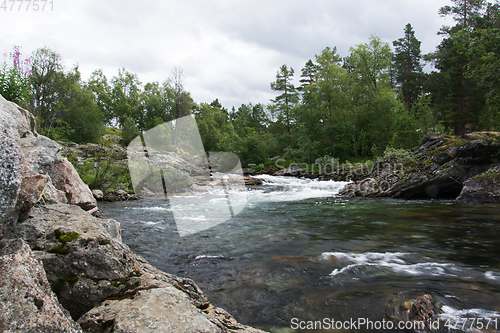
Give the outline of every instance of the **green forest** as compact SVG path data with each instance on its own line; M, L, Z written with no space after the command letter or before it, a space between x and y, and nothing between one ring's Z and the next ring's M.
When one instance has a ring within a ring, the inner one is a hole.
M453 17L456 25L442 27L437 33L443 36L442 41L431 54L422 54L416 32L410 23L401 29L401 37L389 44L372 34L365 43L351 47L347 55L339 55L335 46L329 46L306 62L300 72L284 64L277 69L276 77L269 87L276 95L267 105L250 103L228 109L221 105L216 95L210 104L196 102L184 88L181 68L173 68L171 77L162 82L142 83L137 75L121 67L115 77L107 78L101 69L95 70L87 81L83 81L77 66L65 68L60 53L44 46L25 58L20 52L20 47L15 46L0 70L0 94L32 112L36 120L38 132L55 140L99 143L104 133L120 134L124 145L141 133L164 122L191 114L196 118L206 151L228 151L237 154L244 165L270 165L280 157L288 162L311 163L325 156L331 156L341 162L373 159L383 154L387 148L413 148L428 131L459 135L474 131L500 131L500 4L477 0L451 0L450 5L442 7L436 15ZM430 74L423 70L426 63L431 63L435 69Z

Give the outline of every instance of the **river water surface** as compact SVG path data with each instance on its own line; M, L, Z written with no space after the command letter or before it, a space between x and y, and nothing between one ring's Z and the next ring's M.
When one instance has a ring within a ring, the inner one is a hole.
M461 204L447 200L426 200L412 201L389 199L342 198L335 195L345 183L305 180L283 177L262 176L270 183L246 189L248 203L242 212L226 222L201 232L183 237L179 237L168 199L146 199L128 202L106 203L99 205L105 217L121 221L123 241L135 252L160 269L172 274L193 278L214 305L224 308L240 322L272 332L293 332L293 321L318 321L328 318L339 321L361 318L377 321L387 320L395 311L397 304L429 293L442 304L442 318L492 318L492 323L487 331L491 332L496 320L500 329L500 205L486 204ZM196 195L187 199L185 209L198 208ZM210 199L212 210L224 201L224 197ZM192 218L204 220L203 212ZM359 328L354 331L373 331ZM463 329L472 333L478 330Z

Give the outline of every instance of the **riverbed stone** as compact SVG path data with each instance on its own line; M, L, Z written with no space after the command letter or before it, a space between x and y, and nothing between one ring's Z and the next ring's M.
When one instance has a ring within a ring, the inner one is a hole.
M104 194L103 191L96 189L92 190L92 193L95 199L98 200L102 200L104 198Z
M261 178L251 177L245 176L244 179L245 185L249 186L258 185L262 185L264 181L265 180Z
M425 331L429 331L431 328L431 322L438 320L438 315L441 311L441 303L435 301L431 294L426 294L416 298L412 303L410 308L408 314L409 321L413 322L417 322L425 324Z
M49 284L41 261L32 252L28 245L22 239L0 240L0 332L61 332L83 332L78 324L70 317L68 312L60 305Z

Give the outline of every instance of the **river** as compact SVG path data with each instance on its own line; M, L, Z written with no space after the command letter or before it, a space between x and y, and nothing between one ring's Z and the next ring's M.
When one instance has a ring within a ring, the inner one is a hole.
M113 218L121 222L123 240L135 252L160 269L172 274L193 278L212 303L227 310L240 322L272 332L294 332L298 321L321 321L327 318L337 321L365 318L374 321L381 321L394 314L396 305L428 293L443 305L441 318L489 318L493 320L489 329L500 326L500 204L460 204L450 200L423 200L413 201L382 198L342 198L335 195L345 183L270 176L261 176L268 181L265 185L249 187L244 194L249 201L243 211L229 220L209 229L183 237L179 237L168 199L144 199L136 201L99 204L105 218ZM358 327L352 331L374 331ZM218 200L213 199L213 209L217 209ZM466 328L461 331L474 332Z

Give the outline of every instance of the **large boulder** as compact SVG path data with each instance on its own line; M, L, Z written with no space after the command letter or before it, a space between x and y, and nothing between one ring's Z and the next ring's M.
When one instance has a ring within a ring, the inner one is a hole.
M415 198L456 198L461 192L466 181L500 164L500 136L495 132L483 132L476 135L472 133L467 137L460 138L434 134L427 134L422 138L421 145L409 151L407 155L388 157L375 162L367 178L349 184L338 194L346 196L391 197L408 199Z
M16 221L19 214L15 208L18 194L21 188L21 184L24 173L27 171L24 155L19 144L21 138L27 138L36 136L34 129L34 118L29 112L6 100L0 94L0 187L2 190L2 195L0 198L0 239L8 225Z
M22 171L24 166L24 156L19 146L14 139L1 135L0 136L0 187L2 190L2 194L0 197L0 239L2 238L6 228L16 220L17 220L18 214L15 208L17 199L21 186L23 175Z
M70 311L75 319L109 296L119 292L120 288L110 282L129 278L135 274L135 270L138 266L136 258L122 242L115 222L94 218L78 206L63 204L57 204L39 208L32 213L29 218L15 225L10 232L10 238L23 238L43 261L48 280L57 293L61 304ZM72 278L77 280L72 283L67 283Z
M61 191L65 192L68 203L79 206L85 210L93 213L97 211L97 202L88 186L82 181L72 164L65 158L62 158L58 163L52 164L49 173L52 179L54 186Z
M466 181L462 191L456 200L462 202L471 202L494 203L500 203L500 167L498 166L481 174L471 178Z
M104 325L112 326L111 331L126 332L174 332L185 333L200 332L213 333L220 332L220 328L214 323L210 321L211 317L195 308L183 292L172 286L167 285L161 288L148 289L138 291L133 297L122 300L106 300L102 305L87 312L79 321L84 330L88 332L101 332Z
M38 135L35 137L31 137L20 139L20 144L29 168L30 172L38 174L45 174L49 173L53 165L61 162L63 158L59 153L61 146L54 141L42 135Z
M34 255L29 247L22 239L0 240L0 332L59 332L63 333L70 332L82 332L80 326L70 317L68 312L60 305L50 287L41 260Z
M192 280L178 277L165 273L152 266L140 256L134 254L121 240L119 223L113 220L106 220L93 217L78 206L65 204L59 204L37 208L27 219L16 224L8 236L24 239L42 261L50 284L56 293L61 304L90 332L105 332L113 324L116 330L131 325L126 332L148 332L154 328L179 327L185 331L196 332L195 327L200 327L200 332L230 332L233 327L242 332L252 332L253 330L237 323L230 315L220 316L225 311L213 307ZM149 321L153 326L146 326ZM147 306L158 307L154 309Z
M52 181L47 181L45 185L50 186L47 191L41 188L41 183L31 189L39 188L49 196L52 202L64 202L60 197L61 192L54 191L53 187L64 193L67 202L78 205L88 211L98 214L97 204L90 191L80 178L74 168L59 152L62 148L59 144L44 136L37 134L35 130L35 120L32 114L0 96L0 184L5 193L0 200L0 219L1 225L5 225L6 221L14 222L21 213L29 211L33 204L34 196L28 190L24 192L22 197L17 200L21 184L22 178L27 177L25 184L29 187L29 182L38 177L50 177ZM17 208L22 211L15 210L15 202L18 201ZM0 233L4 229L0 226Z
M37 174L48 174L50 177L55 188L60 191L64 192L68 203L80 206L85 210L95 214L99 214L96 201L87 185L83 182L73 166L67 159L60 154L61 145L50 139L41 135L40 136L21 139L20 142L24 155L31 172Z
M37 135L35 129L35 119L29 111L21 108L13 102L7 101L4 97L0 95L0 134L1 134L18 142L20 138L25 138L35 136Z
M194 332L213 333L225 332L256 333L263 333L262 331L240 324L224 310L211 306L202 311L194 307L180 290L171 286L138 291L133 298L128 298L120 301L116 300L107 300L97 307L88 312L78 320L83 329L87 332L103 332L103 327L115 332L139 332L144 333L169 332L190 333Z

